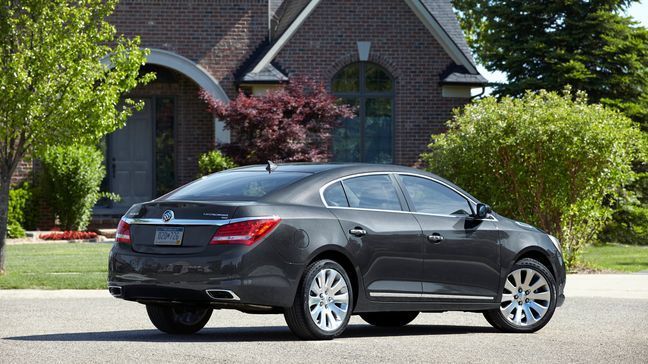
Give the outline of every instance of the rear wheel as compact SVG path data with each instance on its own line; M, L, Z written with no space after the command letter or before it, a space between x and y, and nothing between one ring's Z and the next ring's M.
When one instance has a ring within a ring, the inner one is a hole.
M201 308L190 306L172 306L147 304L147 312L152 323L161 331L171 334L192 334L202 329L210 319L213 311L211 308Z
M292 332L300 338L311 340L323 340L332 339L340 335L346 327L352 312L353 295L351 282L343 267L331 260L321 260L313 263L307 268L299 287L292 306L285 311L284 315L287 323Z
M505 282L500 307L495 309L484 312L484 316L491 325L500 330L508 332L521 333L535 332L547 324L555 311L557 294L555 279L548 269L541 263L533 259L526 258L515 263Z
M386 327L399 327L404 326L410 323L418 316L419 312L373 312L367 313L360 314L361 318L368 323L375 326Z

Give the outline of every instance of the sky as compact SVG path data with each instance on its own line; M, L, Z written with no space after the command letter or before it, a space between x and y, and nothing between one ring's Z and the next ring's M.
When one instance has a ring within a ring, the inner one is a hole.
M627 10L627 14L634 18L644 26L648 28L648 0L642 0L641 2L635 3ZM478 65L479 72L487 78L489 82L506 82L506 76L501 72L490 72L486 70L482 65Z

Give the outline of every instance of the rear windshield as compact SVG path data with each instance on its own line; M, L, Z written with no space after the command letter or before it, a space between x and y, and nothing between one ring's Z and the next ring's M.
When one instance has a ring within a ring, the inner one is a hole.
M308 173L290 172L276 172L270 173L257 171L251 172L234 171L230 172L224 172L211 175L189 184L173 192L165 198L168 200L213 201L255 201L274 191L278 190L309 175Z

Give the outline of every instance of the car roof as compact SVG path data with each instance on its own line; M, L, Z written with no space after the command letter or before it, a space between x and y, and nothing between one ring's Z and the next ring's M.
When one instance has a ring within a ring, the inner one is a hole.
M467 196L477 203L478 201L476 198L453 183L435 174L419 169L404 166L385 164L353 163L278 163L274 172L294 172L311 174L312 175L299 181L287 188L276 191L276 193L270 193L267 197L262 199L269 202L273 200L277 202L288 199L295 202L301 200L305 202L308 200L313 201L314 195L319 201L319 188L330 181L358 174L379 172L392 173L408 173L430 177L446 184L454 188ZM237 171L265 172L267 165L253 165L234 169Z

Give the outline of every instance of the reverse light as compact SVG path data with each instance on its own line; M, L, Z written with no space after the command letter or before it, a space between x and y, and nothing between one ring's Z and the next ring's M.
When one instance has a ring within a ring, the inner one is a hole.
M281 220L278 216L268 218L253 219L227 224L219 227L211 240L210 245L245 245L249 246L266 236L278 225Z
M130 226L127 222L122 219L121 219L118 225L115 237L116 242L121 243L127 244L131 244L130 227Z

